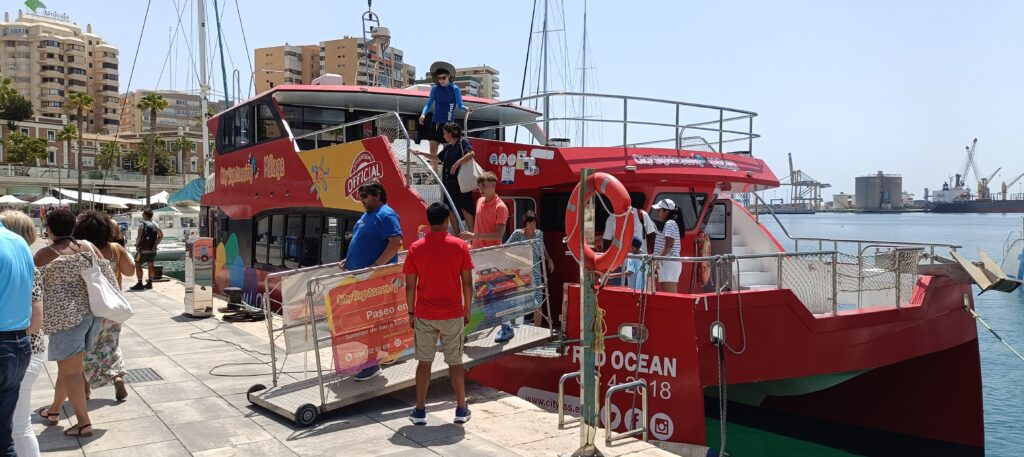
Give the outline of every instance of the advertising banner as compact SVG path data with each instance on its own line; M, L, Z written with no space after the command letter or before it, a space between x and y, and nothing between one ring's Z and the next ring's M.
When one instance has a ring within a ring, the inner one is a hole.
M486 330L531 313L539 308L542 295L542 277L539 270L539 259L535 260L533 242L525 242L471 251L475 268L473 274L474 282L473 309L470 323L465 331L467 335Z
M331 332L336 371L342 375L349 375L385 360L393 360L413 353L413 331L409 323L408 307L406 302L405 275L401 272L402 264L397 264L384 268L344 275L328 286L325 296L328 323Z

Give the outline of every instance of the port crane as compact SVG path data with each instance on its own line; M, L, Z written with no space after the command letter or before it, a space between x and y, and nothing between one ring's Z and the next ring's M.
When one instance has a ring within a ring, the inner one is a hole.
M1003 182L1001 188L1001 199L1006 200L1010 188L1020 180L1024 177L1024 173L1017 176L1009 182Z
M966 188L966 181L968 173L972 173L977 181L976 192L976 198L984 200L991 198L989 185L1002 168L998 168L990 175L986 176L981 172L976 160L977 155L976 150L977 138L974 138L969 146L965 146L966 154L966 159L960 173L956 175L955 184L954 188Z
M831 184L819 182L801 170L793 168L792 153L788 154L790 172L788 176L780 180L780 185L786 185L791 186L791 204L798 205L809 209L816 210L821 209L822 204L821 189L831 187Z

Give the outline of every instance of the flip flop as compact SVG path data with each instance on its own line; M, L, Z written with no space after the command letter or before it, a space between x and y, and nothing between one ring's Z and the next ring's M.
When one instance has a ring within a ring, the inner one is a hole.
M47 422L47 424L52 426L59 424L59 419L60 413L51 413L49 410L49 406L44 406L36 411L37 415L38 415ZM55 417L56 415L56 419L50 419Z
M89 437L93 436L93 433L91 424L79 424L81 425L76 425L64 431L64 435L68 436L77 437ZM90 431L86 433L81 432L85 428L90 428ZM69 433L73 431L77 433Z

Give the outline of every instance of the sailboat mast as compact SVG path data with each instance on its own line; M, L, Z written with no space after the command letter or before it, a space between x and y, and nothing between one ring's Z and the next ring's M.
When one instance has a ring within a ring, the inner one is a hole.
M587 93L587 43L588 39L587 34L587 1L584 0L583 28L582 57L582 61L581 90L583 94ZM581 109L580 134L580 146L585 146L586 138L585 133L586 121L586 94L582 97Z
M222 32L220 20L220 14L217 0L213 0L215 11L215 16L217 28L217 35L218 47L220 55L220 61L222 73L222 82L223 86L225 107L230 106L228 87L228 80L226 71L224 51L222 41Z
M542 30L542 52L541 61L543 77L542 78L542 93L548 93L548 12L548 0L544 0L544 10ZM545 112L545 118L549 114ZM548 108L545 105L545 110Z
M197 3L199 27L198 31L199 51L199 69L201 105L201 124L199 127L202 133L202 143L197 149L200 153L199 161L204 179L209 177L210 166L205 162L209 156L209 133L207 125L208 115L208 96L210 87L207 80L206 55L206 25L205 0L198 0Z

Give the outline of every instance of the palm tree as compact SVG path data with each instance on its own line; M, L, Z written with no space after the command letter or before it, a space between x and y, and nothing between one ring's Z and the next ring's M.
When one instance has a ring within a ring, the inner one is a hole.
M92 109L94 102L93 98L86 93L72 91L68 96L64 106L66 110L75 112L76 117L75 119L78 125L76 165L77 173L77 186L79 205L81 209L82 194L83 186L82 181L83 177L82 168L83 140L82 136L85 129L85 112Z
M146 183L146 199L147 207L150 207L151 203L150 199L151 195L151 181L156 160L156 140L157 136L156 132L157 114L167 108L169 103L163 96L155 93L147 93L135 107L142 110L149 110L150 118L150 135L153 141L150 141L150 147L147 166Z
M97 156L97 165L109 171L112 165L121 155L122 151L120 145L110 140L102 145Z
M191 152L195 145L193 141L182 135L177 137L173 142L170 147L171 150L179 154L180 157L178 161L181 171L181 175L185 175L191 172L185 169L185 159L190 152Z
M65 150L66 152L71 150L71 141L77 138L78 134L77 129L74 124L67 124L62 127L61 131L57 131L56 140L65 142ZM66 163L63 165L66 166Z

